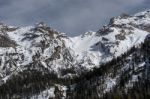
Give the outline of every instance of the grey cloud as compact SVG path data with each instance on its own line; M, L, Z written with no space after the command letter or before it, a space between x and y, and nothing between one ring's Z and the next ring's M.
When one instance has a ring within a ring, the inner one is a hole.
M137 12L141 10L148 9L150 4L149 0L0 0L0 21L13 25L21 26L22 25L32 25L36 23L36 22L43 21L62 32L65 32L72 36L80 34L85 32L89 30L92 30L97 31L102 25L107 24L108 21L110 17L116 16L122 13L126 12L131 14Z

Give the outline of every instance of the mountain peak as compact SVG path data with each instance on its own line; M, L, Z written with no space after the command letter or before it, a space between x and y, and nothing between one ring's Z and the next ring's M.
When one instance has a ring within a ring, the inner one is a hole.
M36 23L36 27L47 27L47 24L43 22L38 22L40 23Z

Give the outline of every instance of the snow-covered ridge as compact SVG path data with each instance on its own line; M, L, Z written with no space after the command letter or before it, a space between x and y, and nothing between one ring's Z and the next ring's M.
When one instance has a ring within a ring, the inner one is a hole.
M78 62L83 66L87 68L93 68L93 67L97 66L102 63L110 60L113 58L118 56L130 49L133 46L135 46L139 44L144 41L146 35L149 34L150 30L149 31L150 25L150 10L146 10L148 11L141 12L132 16L124 14L122 15L111 19L109 25L107 26L105 26L97 32L91 32L93 31L87 32L79 36L70 38L72 42L71 42L70 46L74 51L77 57ZM88 64L90 64L89 67L88 66Z
M97 67L102 63L109 61L115 57L119 56L124 53L129 49L134 46L136 46L143 42L147 34L149 34L150 20L150 10L130 16L125 15L113 18L107 27L105 26L97 32L90 31L76 37L67 37L65 33L61 33L55 30L43 23L38 24L34 26L22 27L16 27L8 26L0 23L0 34L14 42L13 45L9 46L3 42L0 45L0 59L1 63L0 72L0 77L3 79L12 74L18 72L22 71L28 68L36 69L41 71L45 69L56 72L60 76L71 75L69 71L66 75L62 75L61 70L74 68L74 72L78 72L84 69L89 70L95 67ZM1 46L5 44L6 46Z

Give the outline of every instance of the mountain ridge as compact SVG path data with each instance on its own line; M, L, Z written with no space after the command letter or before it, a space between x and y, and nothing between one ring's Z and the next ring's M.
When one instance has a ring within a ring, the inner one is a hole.
M116 59L120 60L124 62L121 68L118 69L117 72L122 71L122 67L132 64L133 52L137 53L136 49L140 51L140 48L146 37L148 38L150 25L150 12L148 9L147 11L141 12L132 16L124 14L120 16L112 18L109 24L96 32L90 31L78 36L74 37L69 37L64 33L59 32L53 29L42 22L34 26L22 27L18 27L8 26L4 24L0 23L0 66L1 64L0 71L0 79L1 81L0 86L6 85L10 83L15 79L17 80L21 76L22 81L26 80L31 76L30 80L32 81L32 76L36 78L33 85L37 83L36 81L40 78L45 80L45 82L38 84L44 87L43 83L47 85L45 87L49 86L50 82L48 82L48 77L51 81L52 79L57 80L52 83L53 86L58 87L58 90L64 90L65 93L67 89L66 86L60 83L64 83L71 83L70 78L74 83L74 78L78 77L77 78L85 74L95 70L97 68L103 68L103 64L106 64ZM100 95L109 92L112 87L117 84L116 78L113 79L109 75L101 76L99 77L103 77L106 79L102 79L105 83L106 87ZM132 51L131 56L127 56L127 59L122 60L117 58L126 53L134 47L137 48ZM78 86L81 83L75 81ZM119 72L119 79L121 82L120 78L121 74ZM141 64L137 64L137 69L138 67ZM131 63L127 63L126 61L130 61ZM31 86L27 84L29 88L33 86ZM33 91L34 95L37 91ZM143 61L142 67L144 66L144 62ZM87 82L83 82L88 84L88 79ZM21 86L17 89L20 90ZM51 95L56 97L56 92L55 95ZM33 73L31 72L35 72L35 76ZM18 97L15 94L14 97ZM110 66L111 70L113 68ZM42 77L47 77L47 79ZM52 88L53 90L57 88ZM37 74L39 78L37 78Z

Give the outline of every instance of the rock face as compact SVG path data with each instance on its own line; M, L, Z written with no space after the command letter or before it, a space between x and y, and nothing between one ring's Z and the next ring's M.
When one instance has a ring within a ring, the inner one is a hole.
M7 94L1 90L5 84L11 85L12 83L15 85L11 80L15 78L16 82L19 81L18 78L22 79L22 81L31 77L37 77L37 79L32 80L31 78L29 82L26 82L25 88L32 88L33 84L35 87L37 83L42 86L40 90L45 90L46 88L50 88L50 86L54 86L58 83L63 85L75 83L80 86L83 87L80 80L74 80L74 78L82 78L82 74L88 73L91 71L95 72L95 68L100 68L101 73L110 68L110 71L106 74L101 74L96 81L92 77L90 81L82 79L84 84L91 87L87 90L93 89L97 87L98 97L105 93L109 91L114 86L118 85L118 81L123 81L121 77L125 75L125 71L129 71L132 67L133 72L139 72L140 68L144 67L145 61L141 61L142 57L146 57L148 63L149 61L150 52L149 47L149 42L150 38L149 34L150 20L150 11L145 11L131 16L125 14L111 19L109 24L96 32L90 31L76 37L67 37L65 33L61 33L53 29L42 22L34 26L22 27L15 27L6 25L2 23L0 25L0 88L0 93ZM138 52L140 49L143 42L147 42L144 54L139 55ZM136 55L140 57L135 67L130 65L134 62L131 62L135 59ZM38 78L37 74L44 82L36 82ZM56 80L49 84L49 79L53 79ZM21 90L21 86L14 91ZM127 88L131 84L126 83ZM33 94L37 94L37 91L33 91ZM114 61L119 61L120 62L115 64ZM129 81L134 82L134 78ZM13 97L18 97L19 93L16 95ZM103 67L104 63L108 66ZM132 77L134 73L130 73ZM127 52L127 55L122 55ZM117 57L122 57L122 60ZM31 85L30 81L34 82ZM137 68L134 71L133 68ZM148 65L145 67L148 68ZM66 89L65 90L63 93L65 93ZM78 88L77 86L74 88ZM79 92L75 92L76 94ZM113 69L116 68L116 70ZM95 84L98 83L98 85Z
M49 71L53 71L58 72L60 67L62 69L73 67L72 66L73 61L74 63L74 59L69 50L69 48L67 48L65 44L64 39L68 39L67 38L64 34L62 34L41 23L34 26L32 28L32 26L21 28L19 28L11 32L6 30L4 35L1 32L1 38L0 36L1 42L1 52L1 76L2 78L12 73L17 72L24 70L28 69L26 68L41 70L42 72L42 68L48 69ZM29 67L27 66L31 64L33 65ZM8 73L5 72L7 71Z

